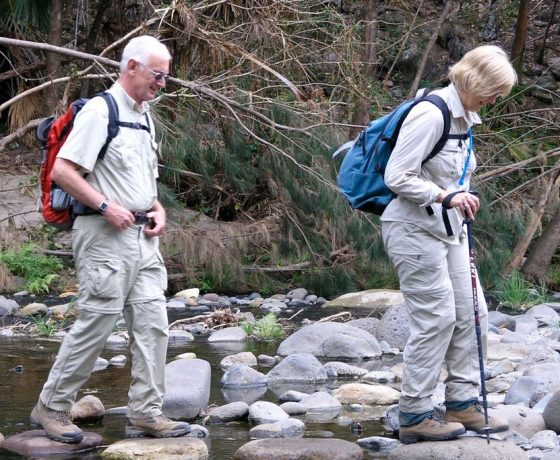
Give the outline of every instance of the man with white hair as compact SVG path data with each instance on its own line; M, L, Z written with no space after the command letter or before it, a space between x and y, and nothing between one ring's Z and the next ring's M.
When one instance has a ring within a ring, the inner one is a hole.
M164 376L168 337L168 325L164 292L167 287L167 274L158 246L166 224L166 212L157 198L157 146L148 104L165 85L169 72L171 56L166 46L150 35L131 39L123 50L118 81L108 90L118 109L118 134L110 143L102 160L98 156L107 138L110 112L107 101L101 97L93 97L76 116L74 127L58 155L52 170L52 179L80 203L73 227L73 251L79 286L78 317L62 344L30 419L33 424L42 426L49 438L60 442L77 443L83 439L83 431L71 422L69 413L80 387L86 382L116 322L124 315L130 339L131 367L132 379L128 395L126 437L173 437L186 435L190 430L188 423L172 421L163 415Z

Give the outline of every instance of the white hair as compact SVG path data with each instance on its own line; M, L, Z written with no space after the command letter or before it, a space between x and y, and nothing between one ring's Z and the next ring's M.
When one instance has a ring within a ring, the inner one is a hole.
M154 37L147 35L132 38L125 47L123 51L120 63L120 72L123 73L126 71L129 60L133 59L147 66L149 57L156 55L171 60L171 55L166 46Z

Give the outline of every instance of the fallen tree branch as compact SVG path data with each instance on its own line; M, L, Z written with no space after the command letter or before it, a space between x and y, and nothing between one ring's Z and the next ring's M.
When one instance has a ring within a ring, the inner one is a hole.
M5 149L7 145L21 138L31 130L36 129L39 124L45 119L40 117L40 119L36 119L29 122L24 126L18 129L14 132L6 136L0 140L0 153Z

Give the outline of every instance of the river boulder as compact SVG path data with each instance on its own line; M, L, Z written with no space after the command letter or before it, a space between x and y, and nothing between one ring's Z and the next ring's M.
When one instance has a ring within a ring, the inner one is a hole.
M211 370L210 365L207 361L199 359L190 359L186 358L173 361L166 365L165 378L165 383L166 391L163 403L163 411L165 415L172 419L179 420L191 420L197 417L203 409L207 407L209 401L211 381Z
M381 356L382 352L377 339L365 330L344 323L324 322L303 327L291 335L281 343L278 349L278 355L286 356L298 353L308 353L319 357L342 358L350 359L359 358L372 358Z

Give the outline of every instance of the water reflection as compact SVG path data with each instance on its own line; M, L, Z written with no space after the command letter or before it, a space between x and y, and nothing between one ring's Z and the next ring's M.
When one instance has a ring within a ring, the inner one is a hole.
M50 369L59 347L59 341L40 339L0 337L0 432L6 437L32 429L28 418ZM248 341L244 343L230 342L209 344L203 337L195 336L195 341L169 347L168 363L181 353L194 352L198 358L208 361L212 369L212 380L209 404L221 405L236 401L244 401L249 404L259 400L270 401L279 404L279 397L289 389L308 393L337 386L347 381L327 382L315 385L292 383L275 383L267 387L236 389L222 389L220 382L223 372L219 366L220 361L227 355L244 351L274 356L279 342L262 342ZM96 394L109 412L99 424L83 427L87 431L96 432L103 436L105 445L121 440L124 434L125 416L121 411L110 410L126 406L128 389L130 382L130 356L127 348L113 345L105 349L101 357L108 360L117 355L124 355L128 359L122 367L112 365L93 373L78 395L78 400L86 394ZM306 437L328 436L353 441L360 437L379 435L382 431L380 425L372 420L379 418L384 408L366 408L361 412L341 411L339 415L319 413L298 417L306 423ZM209 425L210 438L205 439L210 452L210 460L230 459L238 448L249 440L249 430L253 426L247 421L217 425ZM352 363L373 370L392 365L392 361L370 360L362 363ZM73 457L83 460L100 460L99 451ZM10 460L26 458L0 449L0 458ZM355 421L359 421L364 430L362 434L353 433L350 425ZM271 369L259 366L258 371L265 374ZM371 452L366 452L366 458L373 458ZM47 460L59 460L56 456ZM72 457L63 457L68 460Z

